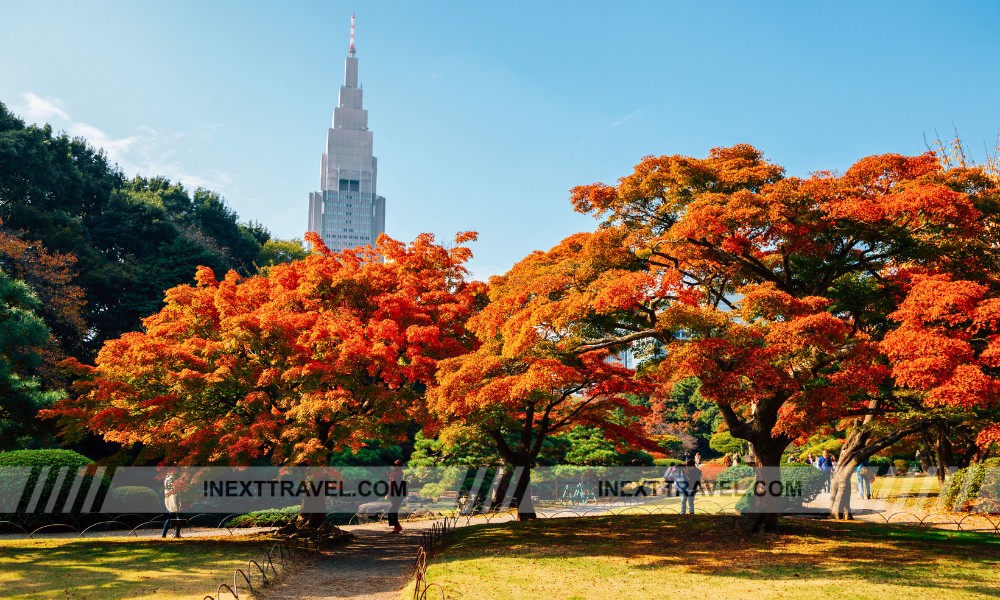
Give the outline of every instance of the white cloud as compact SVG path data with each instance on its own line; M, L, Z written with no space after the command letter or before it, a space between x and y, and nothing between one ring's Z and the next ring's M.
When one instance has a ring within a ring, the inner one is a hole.
M37 122L48 121L57 116L60 120L69 121L69 115L58 106L59 101L55 99L48 99L29 92L21 94L24 104L21 110L22 115L29 120Z
M608 127L612 128L620 126L632 120L642 114L643 109L637 109L611 123Z
M54 127L63 129L71 136L85 138L90 145L104 150L109 160L119 165L126 175L161 176L183 184L189 188L203 187L224 194L235 180L230 173L213 169L205 169L193 172L185 167L177 155L177 148L185 138L192 138L201 142L211 138L221 126L214 123L207 123L190 132L166 132L147 126L139 126L132 135L118 138L113 137L100 128L85 122L74 121L68 113L60 107L63 103L58 99L42 97L31 92L20 94L25 102L19 111L26 120L37 123L50 122Z

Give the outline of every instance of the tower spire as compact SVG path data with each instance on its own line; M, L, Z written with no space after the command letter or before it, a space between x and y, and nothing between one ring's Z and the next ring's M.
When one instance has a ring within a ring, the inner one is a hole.
M351 17L350 42L349 51L350 56L355 56L355 16L353 13Z

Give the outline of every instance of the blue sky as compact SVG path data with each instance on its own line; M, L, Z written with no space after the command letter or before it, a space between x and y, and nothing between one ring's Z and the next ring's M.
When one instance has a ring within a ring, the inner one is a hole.
M995 58L1000 55L1000 2L626 2L305 2L69 2L4 0L0 5L0 100L31 122L47 122L102 147L130 174L161 175L220 191L243 219L263 222L277 237L300 237L306 228L307 194L318 187L320 157L343 75L351 12L357 13L357 55L379 163L379 191L387 197L386 233L406 241L426 230L448 239L459 230L479 230L472 270L480 277L502 272L533 249L547 249L572 232L595 228L595 220L573 213L567 200L569 187L595 181L613 182L647 154L704 155L713 147L748 141L796 176L819 170L844 170L860 157L881 152L920 153L924 134L959 132L977 156L994 144L1000 122L1000 87Z

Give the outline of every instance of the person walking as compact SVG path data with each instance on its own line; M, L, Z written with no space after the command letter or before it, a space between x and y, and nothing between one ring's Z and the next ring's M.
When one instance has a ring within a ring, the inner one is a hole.
M832 459L828 450L824 450L821 457L818 460L816 466L825 473L824 486L823 492L830 492L830 479L833 469L834 464Z
M165 517L161 538L166 538L169 529L172 523L175 528L175 538L181 538L181 528L184 521L181 514L181 503L175 488L176 478L174 472L172 471L166 474L164 481L164 502L167 513Z
M871 499L871 482L874 477L874 473L862 462L856 469L856 476L858 487L858 492L862 499Z
M695 464L694 460L688 460L684 467L679 470L678 478L675 483L681 496L681 509L680 514L683 515L689 513L694 515L694 497L701 485L702 472Z
M389 488L387 498L390 502L390 507L388 513L388 524L393 528L391 533L396 534L400 533L402 529L398 516L399 510L404 496L401 492L401 486L403 479L401 464L401 460L395 460L388 472Z

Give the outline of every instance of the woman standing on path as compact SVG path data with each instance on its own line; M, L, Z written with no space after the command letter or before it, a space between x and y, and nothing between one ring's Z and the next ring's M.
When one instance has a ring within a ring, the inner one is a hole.
M167 513L164 523L161 537L165 538L172 522L176 528L174 537L181 538L180 532L182 524L181 504L174 486L175 484L175 474L171 471L166 476L164 480L164 502Z
M401 464L401 460L395 460L392 467L388 470L389 488L387 497L390 502L390 506L388 514L388 523L393 528L391 533L396 534L400 533L402 529L398 517L399 509L403 500L404 494L401 493L402 473Z

